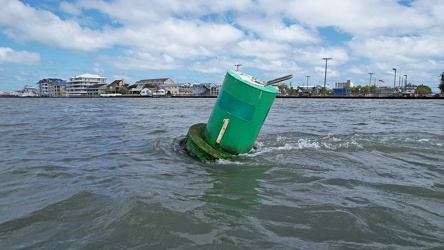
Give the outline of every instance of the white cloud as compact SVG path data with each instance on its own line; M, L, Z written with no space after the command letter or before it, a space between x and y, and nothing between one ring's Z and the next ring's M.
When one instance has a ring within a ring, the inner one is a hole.
M266 41L259 40L255 39L256 40L244 40L238 43L238 46L234 52L238 55L241 56L262 58L270 60L274 60L279 59L286 57L291 50L291 48L288 44Z
M261 70L275 72L273 73L286 74L290 74L294 72L299 70L299 68L296 63L292 60L270 60L256 59L249 63L251 63L252 64L247 64L247 66L253 66Z
M290 43L291 44L302 44L319 43L320 39L318 36L317 32L310 29L307 29L300 25L294 24L288 25L283 22L282 17L269 17L265 18L260 16L255 16L247 15L246 17L242 16L237 19L237 22L241 27L249 32L253 32L252 37L257 36L263 39L273 41Z
M37 53L30 52L26 51L14 51L13 49L6 47L0 47L0 64L3 63L7 63L26 64L30 65L34 64L38 64L40 60L40 55Z
M59 5L60 9L65 12L72 15L78 16L82 14L81 10L74 5L73 3L62 1Z
M386 36L374 38L355 38L349 43L350 47L356 55L364 56L376 61L379 60L387 60L408 63L417 60L444 55L444 48L442 44L444 36L427 36L391 37L386 37Z
M11 41L18 42L22 46L38 44L50 49L54 47L63 49L67 52L92 52L81 56L90 56L90 69L106 73L105 64L111 69L126 70L174 70L189 70L212 74L223 72L237 63L242 63L245 68L264 71L269 74L279 71L296 71L305 75L321 74L324 70L322 57L333 57L329 64L329 78L367 78L367 73L375 71L380 75L389 75L392 67L404 68L406 72L422 70L418 75L435 70L441 73L444 51L442 44L444 30L444 2L440 0L415 0L404 6L397 0L291 0L229 0L225 1L139 0L88 0L64 1L47 10L23 3L17 0L3 0L0 16L0 30ZM28 61L36 63L38 54L30 53ZM63 11L60 17L50 10ZM101 64L94 64L98 57ZM339 32L341 38L335 40Z
M9 37L15 40L26 42L36 42L47 45L56 46L67 49L82 51L90 51L108 47L112 45L112 40L101 32L92 30L87 28L82 28L78 23L69 20L65 21L60 19L59 17L48 11L33 8L18 1L12 0L6 0L7 2L3 4L0 13L0 25L8 28L4 29L4 33Z
M214 1L195 1L171 0L167 1L161 0L152 0L148 1L144 0L116 0L111 2L100 0L91 1L89 0L78 0L78 6L87 9L96 9L109 16L115 21L129 27L132 26L143 26L150 23L162 22L172 16L183 18L198 17L209 14L218 13L223 13L227 11L249 11L256 4L251 0L236 0Z
M267 10L267 13L283 13L286 19L297 20L303 24L315 27L335 27L342 31L352 35L367 36L373 36L378 34L391 35L409 34L418 30L434 27L437 23L430 17L431 9L440 4L432 5L427 9L416 9L411 7L400 5L397 0L331 0L315 1L297 0L289 2L282 0L261 0L259 8Z
M341 65L346 63L349 61L349 57L347 49L342 47L319 47L312 46L299 49L294 49L293 53L295 60L302 62L308 65L322 65L326 61L322 61L322 58L333 58L327 63L333 65Z
M384 36L364 39L358 37L349 42L353 55L368 58L367 69L368 72L379 71L378 77L385 79L389 79L393 78L392 68L397 68L400 75L407 74L412 82L423 83L433 83L437 81L435 78L442 70L444 49L441 45L444 37L438 36L425 35L423 36L394 37L388 37Z
M206 23L199 21L187 21L175 19L171 19L157 25L150 30L152 36L146 37L146 43L157 45L154 49L159 50L180 58L189 57L212 56L223 50L243 37L243 32L227 24L218 24ZM141 37L145 34L139 34Z
M226 63L218 62L217 59L215 60L211 60L208 62L202 62L198 61L191 64L190 69L194 70L195 71L203 73L223 73L227 67Z
M100 56L99 58L102 62L115 67L122 70L150 70L154 69L157 70L161 70L172 69L180 67L180 63L175 61L175 59L165 54L158 54L154 55L147 52L143 52L130 50L127 50L123 56Z
M96 63L98 62L94 63L94 67L92 68L92 72L97 74L101 74L105 72L104 71L101 67L100 63Z

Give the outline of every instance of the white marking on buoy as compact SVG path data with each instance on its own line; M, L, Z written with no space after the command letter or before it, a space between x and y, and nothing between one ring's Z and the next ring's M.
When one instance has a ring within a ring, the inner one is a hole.
M220 144L221 141L226 129L228 124L230 120L228 119L224 119L223 121L223 125L217 138L216 143L216 144Z

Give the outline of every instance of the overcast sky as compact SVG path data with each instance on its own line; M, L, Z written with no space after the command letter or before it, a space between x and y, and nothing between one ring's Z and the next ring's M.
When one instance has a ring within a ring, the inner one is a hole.
M305 85L309 75L309 85L323 85L324 80L325 58L333 58L328 61L327 84L333 88L335 82L343 82L349 79L356 85L368 85L373 72L371 84L379 86L394 86L394 68L397 69L396 86L399 80L397 76L407 75L408 83L429 85L436 93L440 74L444 71L444 0L222 0L77 0L67 1L45 0L0 0L0 91L20 90L26 85L36 86L36 82L44 78L60 78L65 79L86 73L96 74L107 78L109 83L115 80L124 78L130 85L140 79L169 77L177 83L213 82L221 84L227 70L236 68L235 64L242 64L240 70L263 80L268 80L288 74L296 76L291 80L291 86Z

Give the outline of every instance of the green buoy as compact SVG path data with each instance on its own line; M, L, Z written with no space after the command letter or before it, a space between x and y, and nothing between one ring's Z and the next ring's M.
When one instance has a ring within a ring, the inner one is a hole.
M225 159L232 160L238 154L247 153L251 150L263 124L275 98L278 92L276 88L270 85L292 78L294 76L290 75L266 82L262 81L244 73L230 70L226 75L221 89L207 124L202 123L191 126L188 132L186 140L186 146L188 151L202 161L212 161L216 159Z

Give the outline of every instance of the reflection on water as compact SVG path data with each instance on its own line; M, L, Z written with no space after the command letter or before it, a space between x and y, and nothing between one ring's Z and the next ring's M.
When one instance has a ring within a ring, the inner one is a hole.
M213 211L209 211L208 217L215 218L223 218L224 221L233 226L240 224L235 220L239 220L257 210L260 202L258 198L257 190L259 186L258 180L262 178L266 169L253 166L245 168L234 165L223 165L221 166L209 166L205 169L213 179L213 187L205 191L205 193L202 198L206 202L211 206Z

